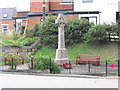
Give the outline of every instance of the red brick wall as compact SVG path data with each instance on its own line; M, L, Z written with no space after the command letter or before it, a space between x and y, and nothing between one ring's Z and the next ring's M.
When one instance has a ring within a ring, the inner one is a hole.
M30 12L17 12L17 16L19 17L28 16L26 15Z
M40 18L43 18L41 17L37 16L39 17L29 17L28 22L28 29L34 29L32 28L36 25L34 24L39 24L40 22ZM78 15L76 14L72 14L70 15L64 15L66 20L77 19L78 19ZM56 17L57 17L57 16L56 15Z
M65 19L68 20L78 19L78 14L72 14L68 15L64 15Z
M34 29L32 28L36 25L34 24L39 24L40 22L40 18L43 18L41 17L29 17L28 20L28 29Z
M57 0L57 2L53 1L55 2L49 2L49 0L44 0L46 1L45 4L45 10L46 12L52 10L62 10L69 9L73 9L73 5L71 4L60 4L61 2L61 0ZM43 10L43 6L42 8L43 4L42 0L37 0L39 1L33 0L31 0L30 3L30 12L42 12ZM50 1L51 1L52 0L50 0ZM47 1L48 1L48 2L47 3Z
M2 24L8 24L8 30L14 30L14 22L16 21L12 20L2 20L4 21L0 21L1 22L0 29L0 33L2 30Z
M69 9L73 9L73 8L72 4L60 4L60 1L62 0L56 0L57 1L56 3L55 0L54 0L54 2L47 2L48 1L52 1L50 0L45 0L46 1L45 4L45 10L46 12L52 10L62 10ZM41 6L43 6L43 2L42 1L44 0L34 0L30 0L30 13L38 12L42 12L43 11L43 7ZM29 29L33 29L34 25L38 23L40 23L40 18L43 18L41 17L35 16L37 17L29 17L28 20L28 27ZM74 18L77 18L79 16L75 15L68 15L67 18L72 18L70 17Z
M50 2L50 10L62 10L69 9L73 9L72 4L60 4L60 2Z
M26 25L27 20L22 20L22 25Z

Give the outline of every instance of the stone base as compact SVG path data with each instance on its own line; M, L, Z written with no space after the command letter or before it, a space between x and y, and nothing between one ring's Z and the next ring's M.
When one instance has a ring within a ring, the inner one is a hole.
M58 64L62 63L66 63L69 62L69 58L67 58L67 50L64 48L60 49L57 49L56 52L56 57L55 62Z
M69 62L69 58L65 58L61 59L55 59L55 61L57 64L64 63L68 63Z

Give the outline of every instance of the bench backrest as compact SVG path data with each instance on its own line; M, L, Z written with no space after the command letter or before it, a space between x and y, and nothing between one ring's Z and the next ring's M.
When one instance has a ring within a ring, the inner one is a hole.
M100 60L100 55L90 55L84 54L80 54L79 56L80 58L78 59L83 60L89 60L93 61L96 60Z

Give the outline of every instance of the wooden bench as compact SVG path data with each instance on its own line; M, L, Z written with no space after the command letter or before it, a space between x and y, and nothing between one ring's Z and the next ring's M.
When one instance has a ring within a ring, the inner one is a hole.
M76 58L76 65L80 63L92 63L96 65L97 66L101 65L100 64L100 55L89 55L85 54L81 54L77 57Z

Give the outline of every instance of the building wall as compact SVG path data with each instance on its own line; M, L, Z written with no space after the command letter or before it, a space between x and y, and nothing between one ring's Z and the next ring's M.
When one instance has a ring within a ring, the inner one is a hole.
M118 1L120 0L103 0L105 1L97 0L93 0L93 3L82 3L82 0L74 0L74 11L100 11L101 12L100 17L100 22L101 24L105 23L109 23L114 22L115 24L116 20L116 13L118 10ZM92 16L90 15L86 14L88 15L79 15L79 17L88 16Z
M45 0L45 12L62 12L58 10L64 10L68 11L66 9L70 10L71 9L72 11L73 7L73 4L64 4L66 3L62 4L59 2L62 0ZM44 0L30 0L30 13L44 12L43 11L43 2L42 1ZM29 29L33 29L34 25L38 23L40 23L40 19L43 17L36 16L34 17L28 17L28 27Z
M30 0L30 12L42 12L43 10L43 2L40 0L36 1L32 0ZM46 12L49 11L49 2L45 2L46 9L45 10Z
M73 4L66 4L60 2L60 1L58 2L50 2L50 10L68 10L66 9L70 10L68 9L73 9Z
M19 17L23 17L28 15L27 14L29 13L29 11L23 12L25 11L21 12L17 12L17 16Z
M36 25L34 24L39 24L40 22L40 18L43 18L41 17L38 16L34 17L29 17L28 20L28 28L30 29L34 29L32 28Z
M61 4L61 0L56 0L58 1L53 0L55 1L51 0L45 0L45 11L47 12L53 10L60 10L73 9L73 4L69 4L67 3L68 4L62 3ZM34 0L36 1L32 0L30 2L30 12L42 12L43 10L43 4L42 0L37 0L39 1ZM50 1L51 1L51 2L50 3Z
M14 30L14 25L15 21L13 20L2 20L1 22L0 20L1 23L0 28L0 32L2 32L2 24L7 24L8 26L8 30L11 31L9 30Z

